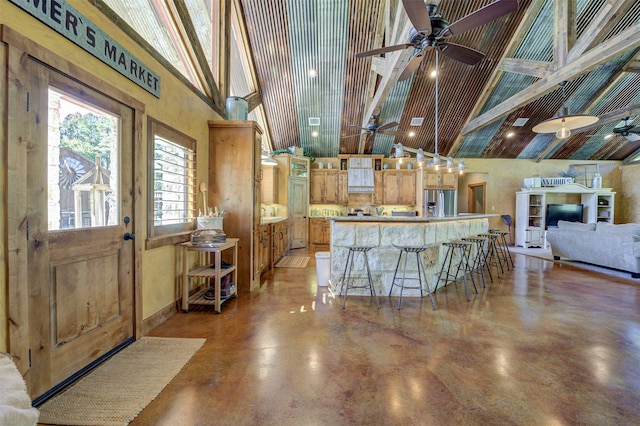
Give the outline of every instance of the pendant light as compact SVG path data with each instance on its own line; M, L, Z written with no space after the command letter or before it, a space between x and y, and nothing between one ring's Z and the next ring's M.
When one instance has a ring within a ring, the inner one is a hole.
M559 116L544 121L534 126L532 130L537 133L555 133L555 136L559 139L567 139L571 134L571 130L583 127L596 123L599 119L598 117L586 115L568 115L568 109L565 105L565 88L567 81L562 81L560 85L562 89L562 105L561 112Z

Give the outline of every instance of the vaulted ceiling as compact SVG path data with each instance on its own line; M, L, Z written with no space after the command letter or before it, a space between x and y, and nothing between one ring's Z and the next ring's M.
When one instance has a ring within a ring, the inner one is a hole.
M640 138L622 136L606 137L623 118L630 117L628 124L640 125L640 2L633 0L520 0L516 10L477 28L452 36L450 41L482 52L487 56L474 66L464 64L443 54L439 55L437 142L435 79L429 76L435 65L435 49L426 49L419 68L410 78L399 82L397 78L414 53L413 47L380 55L356 58L356 53L407 42L412 25L400 0L239 0L258 82L259 93L274 150L300 145L308 154L318 157L363 153L393 155L393 144L400 142L407 147L459 158L507 158L635 161L640 149ZM564 104L560 84L565 81L565 105L571 114L587 114L601 117L595 125L573 131L569 139L559 140L552 134L538 134L531 131L533 126L560 113ZM493 0L427 0L450 24L489 4ZM361 131L351 125L365 126L372 115L378 116L378 123L398 122L398 135L355 136ZM421 126L411 126L412 118L424 118ZM319 119L319 126L310 125L310 119ZM318 74L309 76L311 68Z

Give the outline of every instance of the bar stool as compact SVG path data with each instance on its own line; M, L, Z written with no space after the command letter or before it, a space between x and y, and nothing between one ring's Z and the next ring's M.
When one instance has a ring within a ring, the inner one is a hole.
M489 266L495 266L498 278L501 278L501 273L504 274L504 270L503 263L497 244L498 234L494 233L487 232L478 234L478 236L484 237L488 238L487 261Z
M472 264L471 269L472 267L473 272L479 273L482 280L483 288L486 288L486 282L484 272L485 267L489 274L490 279L493 282L491 271L486 258L486 248L488 245L488 238L484 237L476 236L466 237L461 239L464 241L468 241L474 244L475 252L475 256L473 256Z
M401 251L400 252L392 281L392 284L389 293L389 297L391 296L394 286L400 287L400 293L398 303L398 309L400 309L402 300L403 290L406 289L420 289L420 296L423 297L423 288L422 284L423 280L429 294L433 310L436 310L435 302L432 294L430 290L423 263L421 257L421 253L430 248L437 246L437 244L424 245L418 246L402 246L394 244L392 245ZM407 267L407 259L410 253L415 253L416 257L416 262L418 274L417 277L407 277L406 271ZM404 260L402 273L402 277L398 278L400 281L399 285L396 281L398 270L404 254ZM406 280L418 281L417 286L408 287L404 284Z
M341 295L344 287L343 309L346 308L346 304L347 294L349 289L368 288L374 298L377 307L380 308L377 296L374 287L367 254L374 246L349 246L345 267L340 290ZM367 277L352 277L351 275L353 267L354 258L356 253L362 253L364 263L367 273ZM352 281L354 279L361 279L366 278L367 282L363 285L354 285Z
M467 276L468 274L477 294L477 290L473 276L469 259L468 252L472 244L471 242L459 240L453 240L442 244L447 249L440 272L438 274L438 278L434 292L436 291L439 285L440 281L445 281L444 287L450 282L455 282L462 278L464 283L467 302L471 300L470 299ZM458 262L455 266L455 272L451 273L451 268L453 263L454 257L458 257ZM458 276L462 269L462 277ZM445 266L447 267L446 273Z
M501 240L501 245L498 246L502 249L503 257L508 270L515 266L510 252L508 242L507 244L506 236L512 234L509 232L503 231L499 229L489 229L489 233L493 233L499 235Z

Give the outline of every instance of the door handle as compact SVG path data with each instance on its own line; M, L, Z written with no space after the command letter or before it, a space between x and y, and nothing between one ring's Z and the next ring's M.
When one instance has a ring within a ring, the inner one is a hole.
M125 233L124 234L124 240L133 240L135 239L135 235L136 234L127 232Z

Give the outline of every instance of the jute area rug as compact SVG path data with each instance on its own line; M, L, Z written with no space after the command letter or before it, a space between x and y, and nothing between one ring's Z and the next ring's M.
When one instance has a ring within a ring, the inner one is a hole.
M143 337L118 353L59 395L49 400L39 407L40 413L39 423L58 425L98 425L103 426L126 425L134 419L162 390L178 373L204 343L206 339Z
M281 260L276 263L275 267L282 268L306 268L311 257L303 256L284 256Z

